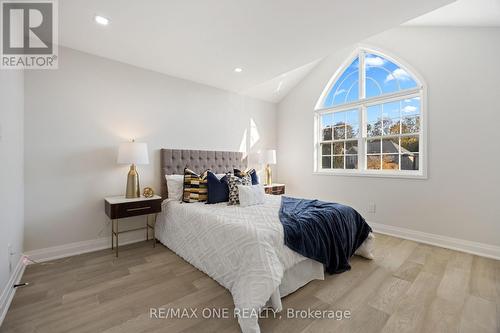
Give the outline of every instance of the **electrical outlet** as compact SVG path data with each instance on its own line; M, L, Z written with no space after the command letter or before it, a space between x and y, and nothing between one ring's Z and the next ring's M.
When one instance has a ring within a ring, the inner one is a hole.
M374 203L369 203L368 210L369 213L374 213L372 214L376 213L376 204Z

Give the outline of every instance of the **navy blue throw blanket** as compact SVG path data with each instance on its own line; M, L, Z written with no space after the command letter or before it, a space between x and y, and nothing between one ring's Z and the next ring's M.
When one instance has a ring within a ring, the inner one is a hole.
M344 272L350 270L349 259L368 236L372 230L361 215L353 208L339 204L314 200L299 199L283 196L279 216L281 222L284 228L285 245L304 256L320 262L324 264L327 272L331 274Z

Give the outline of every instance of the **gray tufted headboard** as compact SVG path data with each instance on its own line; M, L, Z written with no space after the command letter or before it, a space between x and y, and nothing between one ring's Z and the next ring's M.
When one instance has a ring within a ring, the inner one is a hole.
M161 194L164 199L168 197L168 190L165 175L176 174L183 174L185 166L196 172L201 172L209 169L215 173L224 173L233 170L234 167L242 170L246 169L247 164L247 160L243 158L243 153L239 152L215 151L191 150L165 149L161 149L161 185Z

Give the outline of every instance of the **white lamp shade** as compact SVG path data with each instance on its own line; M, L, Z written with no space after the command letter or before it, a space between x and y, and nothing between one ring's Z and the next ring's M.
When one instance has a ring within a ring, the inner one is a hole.
M276 150L267 150L262 153L262 163L267 164L276 164Z
M149 164L148 151L146 143L129 142L127 143L123 143L119 146L117 162L119 164Z

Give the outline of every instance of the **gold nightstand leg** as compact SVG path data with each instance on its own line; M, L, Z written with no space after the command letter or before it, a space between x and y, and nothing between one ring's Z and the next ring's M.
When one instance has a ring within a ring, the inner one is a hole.
M112 244L111 248L113 251L114 247L114 233L113 235L114 231L114 220L111 220L111 246Z
M155 228L157 217L158 214L155 214L155 215L152 228L153 238L153 248L155 248L156 244L155 232Z
M116 257L118 257L119 240L118 225L117 220L115 220L116 225L115 228L116 232L115 230L116 244Z

